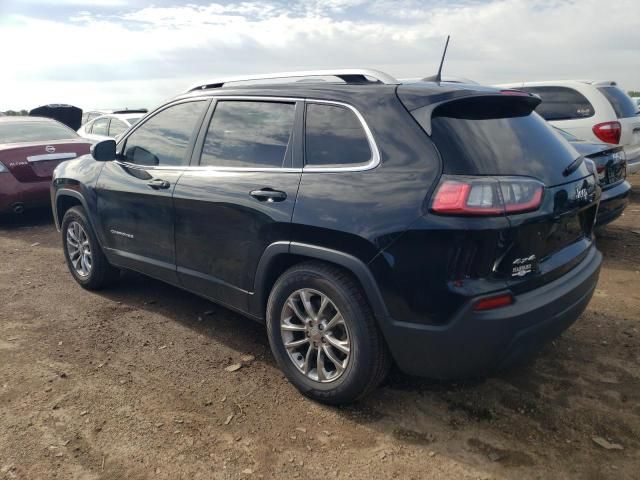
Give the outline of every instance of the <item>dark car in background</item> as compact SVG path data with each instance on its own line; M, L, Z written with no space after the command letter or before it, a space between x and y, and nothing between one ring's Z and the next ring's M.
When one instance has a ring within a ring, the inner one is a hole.
M36 117L43 117L55 120L67 126L75 131L81 126L83 114L82 109L71 105L63 104L48 104L33 109L29 112L29 116Z
M9 116L0 118L0 213L22 213L25 209L46 206L49 202L49 190L53 170L63 161L79 157L90 152L91 143L66 126L55 120L47 118Z
M305 395L325 403L340 404L360 398L381 382L393 360L406 373L444 379L478 376L522 361L572 324L586 307L596 287L602 258L595 245L592 229L600 196L598 181L577 152L534 111L541 99L529 94L464 84L432 82L403 83L386 74L367 69L335 72L300 72L259 77L263 83L243 86L226 79L201 83L150 113L115 142L109 139L94 145L93 155L59 165L53 179L52 204L70 274L84 289L104 288L119 278L119 269L131 269L191 291L266 324L271 350L287 378Z
M629 197L632 186L626 181L627 165L625 153L623 146L581 140L564 130L554 127L557 132L566 139L582 155L593 162L597 171L598 180L602 190L601 200L597 215L596 226L601 227L613 221L621 216L629 202Z

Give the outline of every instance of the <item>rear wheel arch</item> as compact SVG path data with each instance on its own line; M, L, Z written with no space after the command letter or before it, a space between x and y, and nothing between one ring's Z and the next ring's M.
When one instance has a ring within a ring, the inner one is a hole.
M339 251L318 246L293 242L277 242L268 246L261 258L257 268L254 283L254 293L251 306L252 313L264 319L269 295L278 278L287 270L297 264L315 260L336 266L353 276L365 294L374 314L378 320L388 317L388 312L381 293L372 273L365 263L353 256Z

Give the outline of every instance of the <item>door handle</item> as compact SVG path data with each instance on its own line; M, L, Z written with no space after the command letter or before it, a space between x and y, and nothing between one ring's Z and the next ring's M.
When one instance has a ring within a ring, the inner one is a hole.
M170 187L170 183L168 181L160 179L155 179L148 182L148 186L155 190L163 189L167 189Z
M251 196L259 201L272 203L273 202L280 202L286 199L287 195L285 192L281 191L274 190L270 188L263 188L265 189L251 191L250 194Z

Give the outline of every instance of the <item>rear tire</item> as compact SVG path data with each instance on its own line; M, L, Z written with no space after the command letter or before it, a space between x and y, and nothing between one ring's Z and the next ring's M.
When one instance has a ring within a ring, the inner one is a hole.
M120 270L110 265L99 244L83 208L79 206L75 206L66 211L61 226L63 249L68 268L77 283L87 290L98 290L114 284L119 279Z
M368 394L380 384L387 374L391 364L391 359L385 342L379 330L370 307L360 286L350 274L332 265L318 262L310 262L297 265L286 271L276 282L269 297L267 308L267 330L272 351L282 371L292 384L305 396L322 403L336 405L351 403Z

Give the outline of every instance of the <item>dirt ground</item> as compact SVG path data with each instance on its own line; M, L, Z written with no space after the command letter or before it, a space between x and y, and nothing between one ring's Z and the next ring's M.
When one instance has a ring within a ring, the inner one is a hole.
M472 384L436 383L395 373L367 400L347 408L329 408L304 399L281 375L270 353L265 328L191 294L132 273L125 274L118 288L93 294L76 285L65 267L59 237L46 211L2 222L0 233L0 479L88 479L347 478L351 480L377 478L455 479L530 478L640 479L640 175L636 175L632 202L623 217L603 231L598 241L605 258L599 286L589 307L575 325L526 367ZM240 362L243 368L231 373L224 368Z

